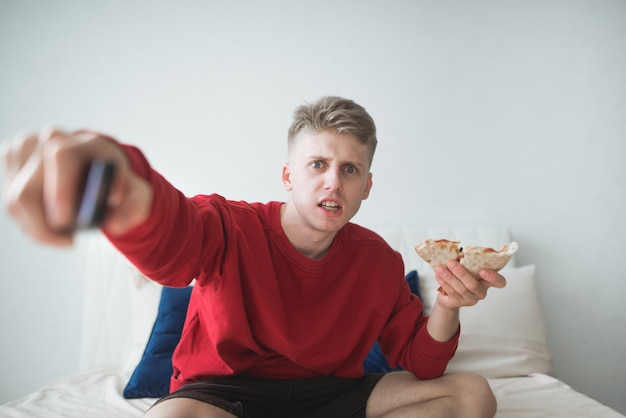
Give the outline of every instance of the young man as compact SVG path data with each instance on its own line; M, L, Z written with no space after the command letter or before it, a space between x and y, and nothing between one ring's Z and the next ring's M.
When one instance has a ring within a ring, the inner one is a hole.
M108 215L101 228L115 246L147 276L165 285L183 287L196 279L183 334L173 358L172 393L159 401L146 413L146 417L456 417L492 417L495 413L495 400L485 380L472 373L443 374L456 348L459 332L458 308L479 302L491 286L502 287L505 279L495 272L484 270L477 281L456 262L437 268L437 278L447 295L440 294L430 317L424 316L420 301L409 293L400 256L374 233L349 222L373 188L370 168L377 142L375 124L365 109L352 101L336 97L326 97L297 109L289 134L289 158L282 171L282 181L289 194L287 202L251 203L229 201L218 195L185 197L152 169L138 149L90 132L47 132L15 141L5 154L7 170L7 209L27 233L43 243L69 246L73 238L66 232L74 217L78 173L92 159L103 158L115 161L117 172L108 201ZM378 340L390 364L400 365L407 371L365 376L361 365L373 343Z

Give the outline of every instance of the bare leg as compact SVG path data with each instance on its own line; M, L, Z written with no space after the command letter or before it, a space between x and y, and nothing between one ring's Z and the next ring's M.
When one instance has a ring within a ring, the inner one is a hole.
M436 379L422 381L407 372L398 372L389 374L382 378L371 394L367 404L367 418L374 418L417 417L415 416L434 417L492 418L496 411L496 400L488 384L484 378L474 373L453 373Z
M154 406L145 413L144 417L149 418L160 418L162 417L173 418L235 418L231 414L219 408L198 400L187 398L172 398L164 401Z

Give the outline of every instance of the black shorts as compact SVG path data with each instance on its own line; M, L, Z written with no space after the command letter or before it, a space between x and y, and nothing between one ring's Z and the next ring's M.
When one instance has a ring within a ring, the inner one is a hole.
M185 385L175 392L161 398L155 405L166 400L176 398L189 398L201 401L220 408L240 418L335 418L364 417L367 401L372 391L384 374L369 374L357 379L330 377L294 380L281 380L236 376Z

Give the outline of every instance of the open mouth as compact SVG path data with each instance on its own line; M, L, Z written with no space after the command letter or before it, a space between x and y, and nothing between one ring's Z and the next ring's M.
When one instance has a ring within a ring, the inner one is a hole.
M318 206L327 211L333 212L337 212L341 208L338 204L337 202L329 201L325 201L321 203Z

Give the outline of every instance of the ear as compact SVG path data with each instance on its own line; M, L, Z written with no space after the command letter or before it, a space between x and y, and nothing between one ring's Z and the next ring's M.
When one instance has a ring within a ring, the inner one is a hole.
M371 171L369 174L368 172L368 177L366 181L366 185L364 190L362 200L366 200L369 196L369 194L373 185L372 176L373 178Z
M285 190L290 191L292 190L291 177L291 175L289 163L285 163L282 170L282 180Z

